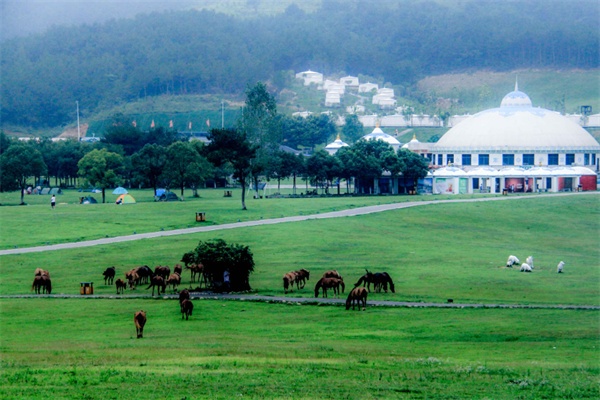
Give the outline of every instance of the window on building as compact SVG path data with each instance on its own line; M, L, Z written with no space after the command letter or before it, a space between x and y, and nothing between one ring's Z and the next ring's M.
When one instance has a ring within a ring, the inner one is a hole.
M596 153L595 155L593 152L592 157L591 165L596 165Z
M479 178L473 178L472 181L472 189L476 190L480 189L479 186Z
M573 154L566 154L565 164L568 166L574 164L575 160L575 155Z
M477 163L480 165L489 165L489 154L479 154L478 159L479 162Z
M547 179L546 177L546 188L548 189L552 189L552 178L548 177Z
M548 154L548 165L558 165L558 158L559 160L558 154L554 153L552 154Z
M514 165L514 154L503 154L502 159L502 165Z
M454 162L454 154L448 154L447 157L447 165L453 164Z
M462 157L462 165L466 166L471 165L471 154L463 154Z
M534 164L534 154L523 154L523 165L526 166L533 166Z
M590 165L590 155L587 153L585 153L584 156L584 165Z
M443 165L443 156L442 154L438 154L437 159L437 165Z

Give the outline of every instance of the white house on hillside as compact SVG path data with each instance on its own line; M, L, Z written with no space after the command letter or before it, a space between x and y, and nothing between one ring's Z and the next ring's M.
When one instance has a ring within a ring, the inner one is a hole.
M321 84L323 81L323 74L309 70L302 72L298 73L295 75L297 79L302 79L304 82L304 86L308 86L312 83Z
M378 84L370 83L365 83L363 84L359 84L358 91L360 93L366 93L370 92L374 90L376 91L379 89Z
M347 76L340 79L339 83L345 86L356 87L360 86L359 85L359 78L357 77L351 76Z

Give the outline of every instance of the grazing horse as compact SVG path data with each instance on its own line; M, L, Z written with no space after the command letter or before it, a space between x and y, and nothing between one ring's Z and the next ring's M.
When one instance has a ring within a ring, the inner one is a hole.
M372 273L366 270L366 274L361 277L354 285L355 288L361 285L365 286L369 292L371 282L374 286L374 291L379 293L383 289L387 294L388 286L389 284L392 293L395 293L395 287L393 282L391 278L388 273L384 272L379 273Z
M296 275L296 282L298 289L303 288L304 288L306 281L309 280L310 274L309 270L304 269L300 269L300 270L295 271Z
M166 288L166 284L164 279L160 276L154 276L151 280L150 284L146 289L152 288L152 296L154 296L154 288L157 287L157 294L160 295L161 293L161 289L162 287L162 292L164 295Z
M364 287L355 287L349 294L346 303L346 310L349 310L350 306L352 306L353 311L357 305L360 311L361 303L363 308L363 312L366 308L366 304L368 292Z
M115 283L116 287L117 294L123 294L127 284L126 282L119 278L120 279L117 279Z
M154 275L152 271L147 265L143 265L133 270L137 273L138 277L138 282L136 283L144 284L149 283L150 278Z
M189 300L190 298L190 293L186 288L179 293L179 301L181 309L182 309L181 312L183 312L182 306L182 302L185 300Z
M171 285L173 289L174 294L176 291L177 286L181 283L181 277L179 273L173 272L166 281L165 284L166 286Z
M168 279L168 278L171 273L170 268L167 266L156 266L154 272L154 276L161 276L164 280Z
M137 339L138 338L143 338L143 330L147 320L146 316L146 312L142 310L134 313L134 321L136 328Z
M194 308L192 301L188 299L184 299L181 304L182 321L184 317L184 315L186 320L188 320L189 316L191 316Z
M140 279L138 274L136 273L134 268L134 270L128 271L125 275L126 278L128 282L129 286L131 290L135 290L136 283L137 284L138 284Z
M315 297L319 297L319 290L322 289L323 295L324 298L328 297L327 292L329 288L333 289L335 295L339 296L340 290L341 285L341 293L344 293L345 285L342 279L334 278L321 278L317 283L315 287Z
M116 268L113 266L107 268L106 269L103 273L105 284L106 285L112 285L113 283L114 278L116 274Z
M295 272L287 272L283 277L284 294L288 292L288 289L291 290L293 289L294 282L296 282L296 278L297 276Z
M339 274L337 270L328 270L330 271L327 271L323 274L323 278L332 278L343 279L341 275Z

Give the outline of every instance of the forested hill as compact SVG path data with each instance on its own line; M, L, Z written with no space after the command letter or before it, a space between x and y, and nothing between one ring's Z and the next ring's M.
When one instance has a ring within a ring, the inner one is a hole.
M73 121L73 110L76 99L87 113L142 97L171 94L242 93L248 83L268 80L280 88L284 86L290 70L297 72L312 69L326 74L341 73L365 75L406 87L427 75L480 69L505 70L524 68L597 68L599 64L598 18L600 5L596 0L541 0L433 2L429 1L323 1L321 8L309 14L292 4L282 15L237 18L209 11L185 11L148 14L132 19L68 28L55 27L45 34L3 41L1 48L1 112L2 124L38 127L57 126Z

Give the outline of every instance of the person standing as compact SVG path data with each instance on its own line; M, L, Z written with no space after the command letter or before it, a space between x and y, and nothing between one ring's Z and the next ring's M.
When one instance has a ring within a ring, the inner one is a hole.
M54 209L56 204L56 199L55 195L52 195L51 200L51 208Z

